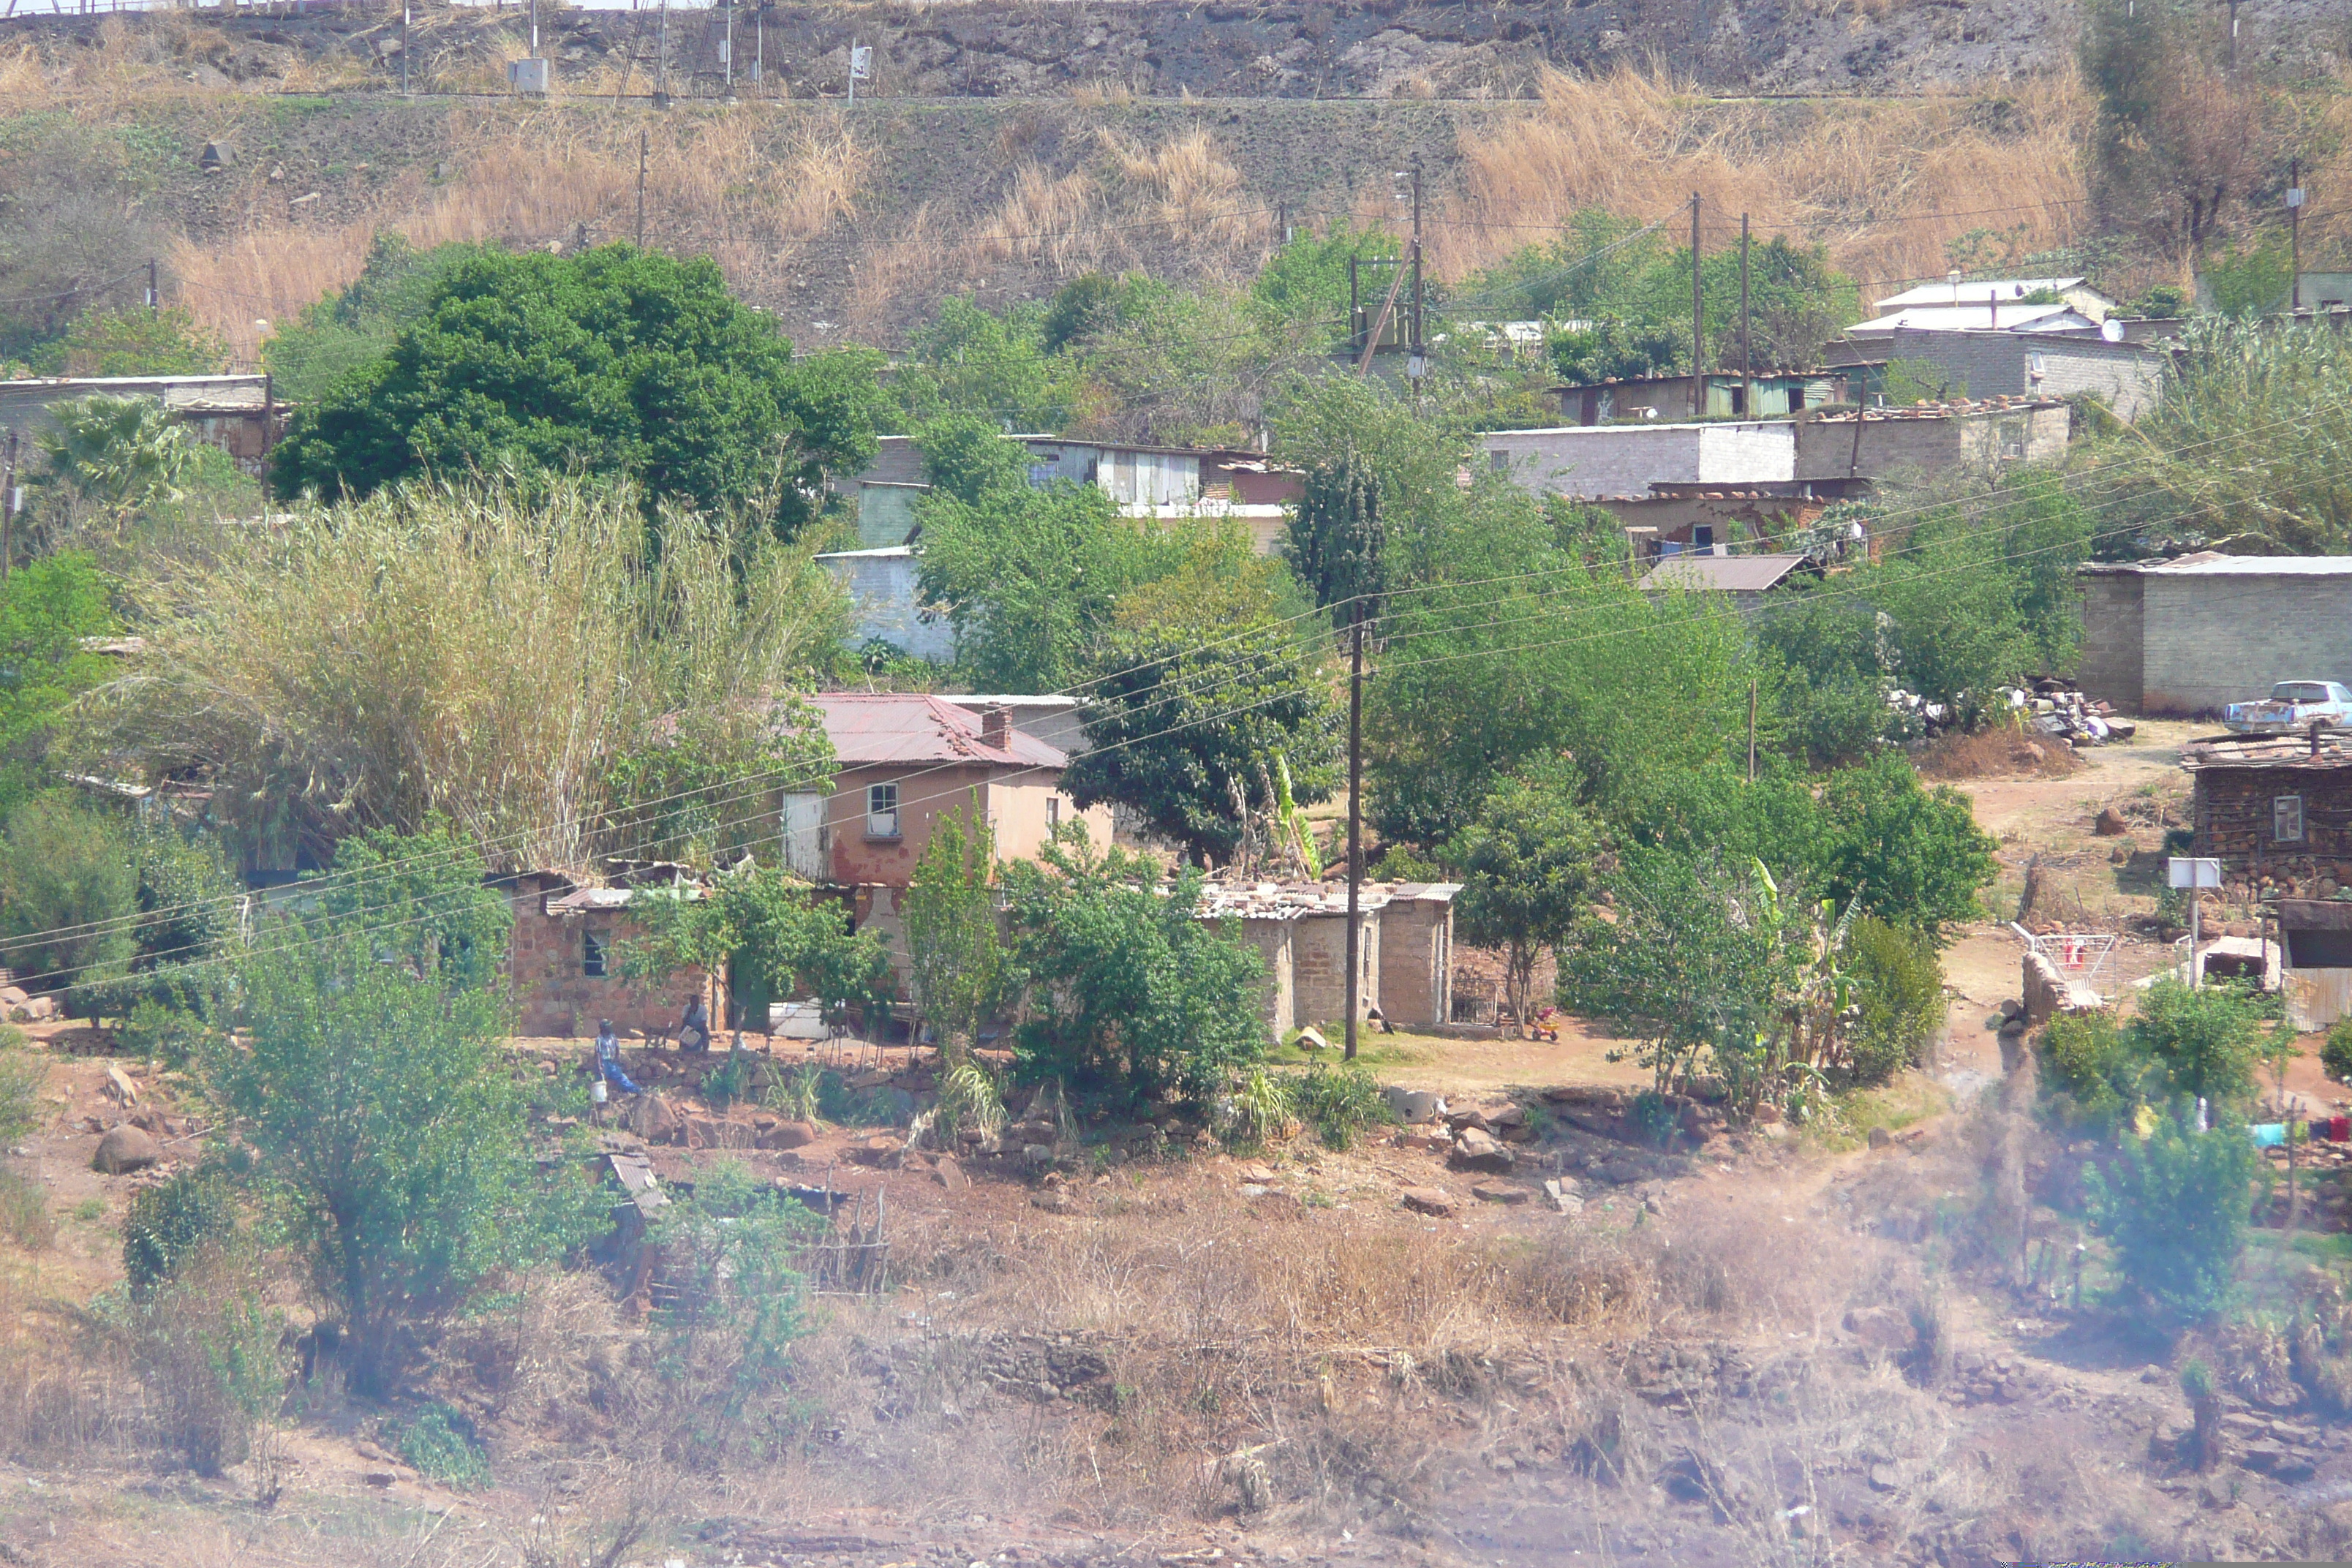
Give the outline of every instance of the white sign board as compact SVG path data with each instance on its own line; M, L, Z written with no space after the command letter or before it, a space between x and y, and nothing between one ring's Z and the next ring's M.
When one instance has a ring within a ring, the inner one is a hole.
M866 80L870 79L870 67L871 47L863 46L854 47L851 51L850 77L855 80Z
M2217 858L2174 857L2169 861L2169 886L2174 889L2218 889L2221 886L2221 861Z

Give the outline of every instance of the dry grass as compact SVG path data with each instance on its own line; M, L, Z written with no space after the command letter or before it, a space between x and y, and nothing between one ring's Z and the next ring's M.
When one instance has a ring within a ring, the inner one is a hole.
M363 217L335 224L305 224L289 202L304 194L253 178L247 190L252 209L270 214L226 240L201 243L184 237L173 246L171 263L191 309L231 345L232 358L252 363L270 326L357 278L375 233L390 229L422 248L451 241L499 240L516 246L604 242L635 236L639 147L636 121L541 108L512 114L455 110L448 126L450 178L442 183L414 171L388 184ZM780 135L774 117L754 110L730 113L677 116L653 121L646 149L647 238L657 247L713 254L739 287L773 286L805 241L854 213L872 157L843 123L803 121Z
M2084 190L2079 163L2093 110L2088 91L2071 76L2021 85L1999 134L1982 128L1976 100L1963 97L1814 105L1799 118L1769 106L1711 105L1666 76L1626 70L1599 79L1549 74L1533 112L1492 130L1464 134L1461 192L1445 205L1430 249L1440 272L1454 278L1486 266L1588 206L1643 219L1668 215L1697 191L1704 210L1737 227L1737 215L1748 211L1759 232L1825 241L1836 263L1871 285L1942 273L1947 242L1972 230L2025 225L2018 242L2028 250L2074 239ZM1360 216L1391 221L1386 189L1370 192Z

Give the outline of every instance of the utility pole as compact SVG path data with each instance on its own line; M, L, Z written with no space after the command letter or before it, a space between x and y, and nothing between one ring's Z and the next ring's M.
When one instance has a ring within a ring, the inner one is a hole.
M854 33L849 50L849 65L847 83L847 106L854 110L856 82L857 79L857 63L858 47Z
M1753 784L1756 777L1757 752L1758 682L1752 679L1750 686L1748 727L1747 783Z
M411 0L404 0L402 27L400 39L401 76L401 91L404 96L410 94L410 47Z
M17 479L18 433L13 427L8 434L4 475L0 475L0 583L5 583L8 568L13 521L19 504L19 489Z
M649 130L641 126L640 142L640 155L636 186L636 247L642 252L646 243L646 196L649 139Z
M535 59L541 57L541 47L538 7L538 0L530 0L530 55Z
M1412 301L1407 367L1417 413L1419 409L1422 384L1427 369L1423 335L1423 293L1422 222L1422 166L1417 157L1411 169Z
M151 258L146 264L147 279L145 289L145 304L152 313L160 309L160 294L158 278L158 262Z
M1743 212L1741 219L1740 257L1740 307L1739 328L1743 381L1741 413L1743 418L1753 419L1757 416L1754 391L1754 378L1749 328L1749 216ZM1750 773L1752 780L1752 757Z
M2227 62L2229 69L2234 73L2238 65L2238 43L2239 28L2238 9L2239 0L2228 0L2229 25Z
M2301 310L2300 278L2299 222L2305 199L2299 177L2299 158L2290 158L2290 184L2286 196L2290 225L2291 245L2291 311Z
M667 31L668 0L661 0L657 26L656 66L656 80L654 97L656 106L667 106L668 100L667 85Z
M1694 420L1705 417L1706 404L1703 339L1703 291L1701 269L1701 195L1695 191L1691 198L1693 363L1690 398L1691 416Z
M722 63L724 69L724 88L728 96L732 97L732 54L733 26L736 7L730 0L726 7L724 34L722 41Z
M755 84L762 84L764 80L764 15L767 0L761 0L755 7L755 55L753 79Z
M1345 1057L1349 1061L1356 1059L1360 1006L1360 907L1361 871L1360 834L1360 726L1364 603L1360 595L1351 607L1351 635L1349 740L1348 909L1345 946L1346 984Z

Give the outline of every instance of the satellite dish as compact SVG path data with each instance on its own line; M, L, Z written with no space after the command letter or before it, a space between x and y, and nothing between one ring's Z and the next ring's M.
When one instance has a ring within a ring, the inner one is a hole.
M2125 331L2122 321L2111 318L2102 322L2100 328L2100 334L2103 340L2112 342L2124 341Z

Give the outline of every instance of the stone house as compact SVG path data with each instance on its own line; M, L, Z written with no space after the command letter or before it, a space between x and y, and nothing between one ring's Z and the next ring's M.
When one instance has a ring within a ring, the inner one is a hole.
M1751 377L1734 372L1711 373L1704 377L1704 406L1697 416L1707 419L1783 416L1849 400L1848 375L1844 370L1759 370ZM1686 422L1692 419L1692 376L1614 379L1597 384L1552 387L1562 418L1571 424L1589 426L1617 420ZM1753 385L1754 408L1748 407L1748 393Z
M2095 395L2120 418L2130 422L2156 405L2169 355L2164 346L2091 335L2027 334L1976 330L1924 330L1906 327L1869 344L1844 344L1849 352L1866 353L1875 359L1927 362L1955 379L1970 397L1981 399L2000 395L2055 398Z
M1955 468L2051 460L2063 454L2071 436L2073 412L2067 404L2053 397L2025 396L1988 398L1829 413L1794 423L1796 455L1792 478L1811 479L1937 473Z
M1721 594L1743 617L1752 618L1764 605L1766 596L1801 574L1819 574L1820 568L1806 555L1795 553L1728 554L1686 553L1664 556L1636 585L1644 592L1669 590Z
M1730 485L1797 479L1798 426L1789 421L1574 426L1483 433L1477 437L1489 467L1533 493L1589 500L1646 496L1657 481Z
M1294 1027L1343 1021L1346 1012L1346 883L1231 882L1213 879L1203 887L1201 919L1235 923L1239 935L1257 948L1266 967L1261 1016L1276 1037ZM1360 1005L1403 1027L1426 1027L1450 1022L1454 898L1461 891L1458 884L1366 883L1360 889Z
M276 404L266 374L37 378L0 382L0 444L7 433L18 434L26 449L19 460L24 463L38 451L33 438L51 423L49 410L54 404L90 395L150 398L159 403L169 418L200 440L225 449L247 475L259 475L279 434L283 405Z
M2352 736L2322 731L2320 735L2223 736L2187 743L2180 765L2192 778L2191 814L2195 855L2221 859L2228 902L2250 902L2259 895L2326 899L2352 885Z

